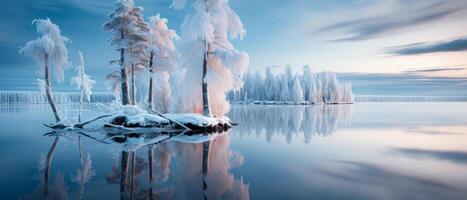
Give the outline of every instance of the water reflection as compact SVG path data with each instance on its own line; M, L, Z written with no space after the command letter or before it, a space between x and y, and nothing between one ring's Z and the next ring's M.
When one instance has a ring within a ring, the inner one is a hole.
M55 136L48 152L46 156L42 155L39 162L39 171L40 177L39 183L36 190L30 194L23 198L26 199L67 199L68 194L67 193L67 188L64 182L64 176L61 172L57 172L57 174L53 184L49 183L50 179L51 167L55 150L58 142L59 142L60 138L59 136Z
M324 175L343 182L347 185L356 193L363 193L371 199L462 199L464 191L454 186L449 185L439 181L396 172L381 166L365 162L343 161L335 161L339 168L339 170L323 170L320 172Z
M80 165L76 172L70 177L70 181L78 184L79 190L76 198L85 199L86 193L85 186L95 180L96 171L93 167L91 153L86 155L82 140L105 143L114 155L114 162L107 165L108 172L103 174L107 185L118 185L118 192L121 199L249 199L249 186L240 178L234 176L230 171L234 168L243 165L244 158L241 154L230 149L230 140L226 133L221 133L189 136L182 133L166 134L131 134L111 135L99 133L61 133L50 133L46 135L53 140L47 154L41 162L45 165L39 172L43 174L38 189L24 198L31 199L64 199L68 197L66 177L59 172L55 175L56 180L53 184L49 183L53 161L53 156L59 141L65 141L62 143L77 145L79 153ZM55 171L61 171L61 166L55 165Z
M238 105L229 113L229 117L234 121L239 121L243 122L236 128L236 134L254 134L258 136L265 134L268 143L276 136L284 136L287 143L289 143L295 138L303 137L304 143L309 143L313 135L326 136L336 133L341 125L349 126L351 122L353 111L353 105L322 105L300 106L271 106L249 105L244 106Z
M442 161L447 161L460 164L467 164L467 152L461 151L438 150L410 148L392 148L390 152L392 153L404 155L408 157L414 158L417 159L434 159Z

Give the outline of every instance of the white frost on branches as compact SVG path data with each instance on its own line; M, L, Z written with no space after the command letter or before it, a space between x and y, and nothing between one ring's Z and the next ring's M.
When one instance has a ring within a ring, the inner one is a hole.
M41 67L42 70L46 63L54 67L57 81L62 82L64 78L64 71L68 66L68 51L66 45L70 40L62 35L58 25L52 23L49 18L44 19L37 19L32 21L33 26L35 23L36 25L39 36L36 40L30 41L24 47L20 49L20 53L21 53L34 59Z
M239 91L236 91L229 93L229 99L235 101L242 101L246 102L259 101L279 101L284 102L288 101L295 102L300 102L305 101L309 103L353 103L355 98L352 89L352 85L347 82L340 82L337 78L336 74L331 72L325 72L315 73L311 72L309 66L305 66L302 75L294 75L291 71L290 67L286 67L284 72L277 75L274 75L269 67L266 68L266 72L264 77L257 72L255 73L248 73L244 79L245 83L243 88Z
M192 112L203 113L201 82L204 56L208 51L208 61L206 81L208 86L210 106L212 114L221 116L228 112L230 107L226 99L227 92L240 89L243 84L242 77L247 69L249 61L248 55L244 52L236 50L228 39L242 38L246 32L239 17L230 7L227 0L193 0L194 13L187 15L181 27L182 32L180 49L181 55L181 66L186 72L183 84L190 87L181 87L177 104L179 107L176 109L181 112ZM174 0L172 6L179 9L183 8L187 1L181 0Z
M71 78L71 82L77 86L77 89L81 91L84 98L85 98L89 103L91 99L92 89L96 82L89 77L85 72L84 64L84 60L82 52L79 52L80 60L80 64L78 67L78 72L76 76Z
M105 84L107 88L107 89L111 91L115 98L116 102L121 102L121 75L120 71L116 70L118 71L114 71L105 76Z
M150 59L151 66L149 66L149 70L152 81L152 87L153 91L148 95L152 95L152 105L155 110L165 113L168 111L171 100L171 90L169 81L170 77L170 72L174 72L177 64L177 58L174 41L179 40L179 38L175 31L168 28L168 19L162 18L158 15L149 17L149 30L150 37L149 50L151 55Z
M168 71L173 71L176 65L176 57L175 46L174 42L180 39L174 30L168 29L168 20L165 18L161 18L159 13L158 15L149 17L149 25L150 43L149 48L150 52L154 53L154 64L157 70Z

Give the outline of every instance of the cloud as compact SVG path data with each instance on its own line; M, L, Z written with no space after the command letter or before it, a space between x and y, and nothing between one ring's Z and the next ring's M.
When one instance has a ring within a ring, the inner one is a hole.
M339 73L338 78L343 81L350 81L352 84L354 92L359 95L389 95L432 96L467 96L467 92L465 89L467 86L467 77L456 76L448 75L444 76L440 75L434 76L430 74L422 73L409 73L403 72L401 73Z
M437 67L435 68L425 69L421 69L411 70L403 71L406 73L418 73L431 72L435 72L452 71L462 71L467 69L467 68L463 67L456 67L452 68L448 67Z
M408 148L392 148L391 151L395 153L402 154L403 154L409 157L420 159L433 159L445 161L448 161L456 163L467 164L467 152L457 151L451 151L429 150L420 149Z
M383 36L388 33L394 32L437 21L459 12L467 10L467 3L450 0L443 0L433 3L426 1L413 1L411 6L408 6L406 1L398 1L392 9L384 14L380 14L342 21L319 29L318 32L342 31L347 36L339 39L331 40L336 42L349 41L357 41L371 39ZM359 15L355 11L354 14Z
M386 48L385 52L389 54L398 55L417 55L430 53L453 52L463 51L467 51L467 36L457 39L445 41L435 42L434 43L430 42L415 43L406 45L392 47Z

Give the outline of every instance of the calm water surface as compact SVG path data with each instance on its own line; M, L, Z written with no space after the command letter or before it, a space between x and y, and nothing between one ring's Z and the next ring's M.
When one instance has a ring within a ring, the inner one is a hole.
M223 199L453 199L467 199L467 103L361 103L353 105L325 106L234 106L228 116L239 125L209 141L201 142L182 140L151 144L159 139L155 136L116 138L109 138L107 134L99 132L42 136L50 130L40 124L50 122L53 118L47 105L0 105L0 199L81 199ZM99 115L96 108L88 106L84 118ZM75 107L66 109L68 115L74 115Z

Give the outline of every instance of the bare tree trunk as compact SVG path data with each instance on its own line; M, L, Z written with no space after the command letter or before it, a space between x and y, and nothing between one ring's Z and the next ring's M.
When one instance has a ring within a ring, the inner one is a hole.
M149 171L149 181L150 185L149 192L149 199L152 200L153 198L153 190L154 176L153 161L154 163L153 156L153 150L154 146L150 145L152 146L148 146L148 153Z
M83 152L81 138L81 136L78 136L78 143L79 153L81 164L80 169L83 170L84 170L84 161L85 163ZM81 181L79 181L80 186L80 194L79 199L83 199L84 191L84 187L85 185L83 180L84 178L84 174L80 174L80 177Z
M132 199L133 200L135 195L135 184L136 168L136 152L131 152L131 154L130 154L132 159L131 162L131 170L130 191L130 199Z
M207 179L209 167L209 159L210 151L212 140L211 141L207 141L202 143L203 150L202 157L202 177L203 189L203 193L204 199L207 199L207 195L206 194L208 187L207 183Z
M122 151L121 156L121 162L120 167L121 167L120 186L120 199L128 199L126 198L127 194L126 191L128 180L128 167L129 156L128 152L124 151Z
M153 81L152 76L154 71L153 66L153 59L154 55L152 51L150 55L149 72L149 84L148 99L148 103L149 109L153 109L153 100L152 96L153 92Z
M127 72L126 67L124 63L124 50L122 47L121 52L121 57L120 61L121 65L121 92L122 98L121 100L123 105L127 105L130 104L129 93L129 89Z
M83 90L80 98L80 102L78 114L78 123L81 123L81 117L83 106L84 90Z
M48 199L47 198L49 194L49 188L48 188L50 172L52 160L56 146L59 140L59 138L60 137L56 136L48 152L46 159L45 167L44 172L44 199Z
M132 105L136 105L136 88L135 71L136 71L135 66L134 64L131 64L131 75L132 80L131 84L132 90L131 99L131 103Z
M123 47L120 51L121 55L120 61L121 69L121 100L123 105L127 105L130 104L129 93L128 77L127 74L128 74L126 69L124 55L124 49ZM124 34L122 30L121 33L121 39L124 39Z
M62 121L62 119L58 113L55 102L52 95L51 87L51 83L49 71L48 55L46 53L45 55L45 68L44 70L45 74L46 89L46 93L48 100L53 112L57 123L61 121Z
M209 44L208 45L206 41L205 44L207 47L207 49L204 56L203 63L202 83L202 87L203 105L203 115L206 116L210 117L211 115L210 107L209 103L208 88L206 80L207 70L209 60L209 53L210 49Z

